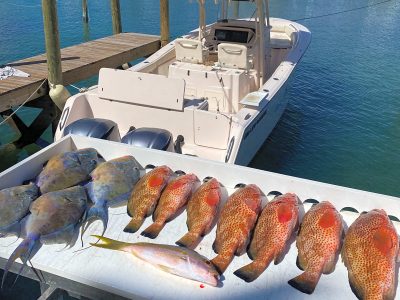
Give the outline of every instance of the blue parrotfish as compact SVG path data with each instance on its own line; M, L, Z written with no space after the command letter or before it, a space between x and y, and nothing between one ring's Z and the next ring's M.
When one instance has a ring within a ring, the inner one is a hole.
M92 148L83 149L69 152L65 152L52 157L47 163L37 178L36 183L39 188L41 193L44 194L48 192L60 190L79 184L88 180L89 178L89 174L95 169L98 164L99 160L97 151Z
M81 186L77 186L58 191L50 192L41 196L30 205L30 214L26 216L22 222L22 227L24 239L11 255L6 265L2 281L2 287L8 272L16 259L21 258L24 267L30 258L34 249L41 244L54 244L65 243L71 246L75 240L77 229L84 215L87 204L87 198L85 188Z
M103 224L103 235L107 227L108 219L108 207L117 206L127 202L135 185L140 178L140 166L133 156L124 156L119 158L113 159L102 163L90 174L92 181L87 184L86 186L89 197L94 204L89 210L87 214L87 219L82 231L82 236L91 223L97 219L101 220Z

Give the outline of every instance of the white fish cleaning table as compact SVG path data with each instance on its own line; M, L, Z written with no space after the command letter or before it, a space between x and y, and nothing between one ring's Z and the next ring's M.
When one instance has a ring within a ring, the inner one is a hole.
M62 250L63 245L44 245L32 259L34 267L44 272L51 289L59 288L73 294L95 299L147 298L158 299L283 299L356 299L348 283L347 271L340 258L335 271L331 274L322 276L313 295L302 294L286 282L302 272L296 267L297 250L294 242L280 265L271 265L258 279L248 284L232 274L235 270L249 263L250 259L245 255L235 258L225 273L222 287L200 286L200 283L181 278L161 271L142 261L122 252L93 248L77 252L81 247L79 240L72 249ZM142 166L166 164L174 170L182 170L187 173L192 172L202 179L208 176L216 177L225 187L230 195L238 183L255 183L267 194L293 192L297 194L303 202L306 211L312 206L307 199L314 199L319 201L328 200L333 203L338 210L349 207L360 212L378 208L385 209L389 215L400 218L400 199L396 198L302 179L239 166L226 164L177 154L139 148L117 143L77 136L68 136L0 174L0 189L21 184L25 180L35 177L41 170L42 164L55 154L80 148L93 147L107 160L128 154L133 155ZM124 233L123 229L130 220L125 207L109 209L109 223L105 236L127 242L149 242L173 244L187 232L185 212L164 227L157 239L151 240L140 235L141 231L151 224L151 218L147 218L140 231L134 234ZM9 245L15 241L15 237L0 239L0 267L4 268L5 263L19 242ZM211 260L215 255L211 247L215 237L215 226L211 233L205 237L196 250ZM86 247L90 239L89 234L100 234L102 230L101 222L94 222L84 237ZM348 226L357 218L358 213L345 210L341 213ZM35 279L34 273L28 270L22 274ZM400 225L396 220L395 225L399 231ZM395 299L400 299L399 290ZM16 264L14 272L21 266Z

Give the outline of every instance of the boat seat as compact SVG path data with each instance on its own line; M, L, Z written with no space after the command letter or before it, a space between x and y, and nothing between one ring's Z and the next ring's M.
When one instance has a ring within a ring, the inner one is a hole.
M63 136L70 134L78 135L107 140L116 141L120 142L120 136L118 126L116 123L110 120L97 118L85 118L74 121L70 124L64 129Z
M198 64L203 64L205 60L205 53L206 53L203 49L202 42L198 40L188 39L184 38L180 38L175 40L175 44L176 60L184 62L186 62Z
M132 145L143 148L147 148L161 150L165 151L173 149L173 139L172 134L168 131L164 129L156 128L139 128L133 130L129 132L123 137L121 141L126 144Z
M250 66L248 55L248 48L244 45L235 44L227 43L222 43L218 45L218 62L221 67L240 69L249 70Z

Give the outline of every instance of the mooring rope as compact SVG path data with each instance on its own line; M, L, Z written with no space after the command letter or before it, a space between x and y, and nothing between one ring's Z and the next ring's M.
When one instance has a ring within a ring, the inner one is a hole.
M16 109L0 123L0 126L8 122L8 120L12 118L12 116L16 114L26 103L30 101L33 96L38 92L40 88L42 88L45 83L46 83L47 79L47 78L43 80L43 81L40 85L25 101Z
M290 20L296 22L299 21L321 18L330 16L337 15L349 12L355 11L372 7L387 3L392 1L394 0L386 0L379 2L370 4L363 6L345 10L329 13L321 15L307 17L296 19L295 19Z

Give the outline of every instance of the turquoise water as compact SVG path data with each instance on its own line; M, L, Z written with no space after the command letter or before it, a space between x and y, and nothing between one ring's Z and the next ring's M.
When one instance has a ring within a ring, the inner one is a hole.
M400 1L394 0L382 4L331 16L300 21L312 31L313 40L311 45L295 73L288 93L289 105L280 122L251 164L252 167L300 177L392 195L400 196L400 154L400 40L397 35L400 28ZM39 0L1 0L0 5L0 65L18 59L44 52L41 10ZM112 34L108 0L89 0L90 21L89 28L83 26L81 16L81 1L59 0L58 4L62 47ZM328 14L374 4L380 1L362 0L317 1L311 0L271 0L271 14L276 17L295 19ZM121 0L121 6L124 31L142 32L152 34L159 34L159 0ZM170 0L172 36L178 36L194 28L197 23L197 6L185 0ZM208 21L215 20L219 9L210 3ZM0 138L3 143L14 138L10 132L2 128ZM25 110L21 113L27 118L33 112ZM82 85L94 84L93 80Z

